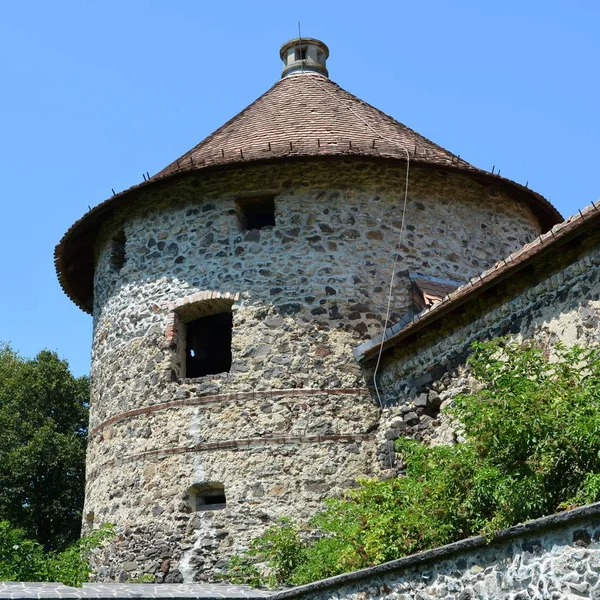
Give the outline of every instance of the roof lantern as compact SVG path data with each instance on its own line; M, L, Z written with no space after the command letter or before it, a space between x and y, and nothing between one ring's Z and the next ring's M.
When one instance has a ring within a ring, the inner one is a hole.
M326 61L329 56L329 48L322 42L313 38L295 38L283 44L280 50L280 55L284 65L282 73L282 79L290 75L303 72L315 72L328 77L328 71L326 67Z

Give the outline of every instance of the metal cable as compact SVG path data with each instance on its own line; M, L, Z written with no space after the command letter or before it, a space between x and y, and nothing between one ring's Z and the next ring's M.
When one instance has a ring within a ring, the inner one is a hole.
M300 74L307 76L323 91L333 98L352 113L357 118L362 122L378 137L387 141L393 145L397 146L405 152L407 161L406 166L406 171L404 197L401 218L400 235L396 246L393 267L390 282L386 311L386 315L383 327L382 338L373 377L374 386L380 408L383 408L383 404L377 383L377 375L381 360L384 344L387 325L391 309L394 282L400 249L403 240L406 210L407 206L410 160L409 153L404 145L397 141L387 137L378 132L349 105L344 102L333 94L318 82L317 76L311 76L304 72Z

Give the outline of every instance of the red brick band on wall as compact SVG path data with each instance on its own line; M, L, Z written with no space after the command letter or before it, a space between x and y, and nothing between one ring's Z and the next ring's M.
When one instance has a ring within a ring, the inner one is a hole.
M170 401L122 412L109 418L90 430L89 435L90 440L107 427L119 422L139 415L148 414L158 411L167 409L239 400L270 399L280 397L309 396L326 395L346 395L359 394L370 395L369 388L333 388L329 389L282 389L212 395Z
M293 436L271 436L259 438L251 438L199 443L193 446L185 447L178 447L154 450L110 460L87 473L88 480L97 476L99 471L112 466L120 466L124 464L154 458L165 458L172 455L220 450L243 450L253 448L265 448L275 445L320 443L327 442L361 442L375 439L374 434L362 434L348 435L339 435Z

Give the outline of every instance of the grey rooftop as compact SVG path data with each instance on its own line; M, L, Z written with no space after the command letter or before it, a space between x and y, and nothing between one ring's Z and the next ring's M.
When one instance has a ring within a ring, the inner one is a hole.
M50 598L131 599L135 598L154 599L164 599L168 598L187 599L218 600L253 598L265 598L271 596L271 592L253 589L245 586L202 584L149 584L87 583L81 588L70 587L59 583L0 582L0 599L41 599Z

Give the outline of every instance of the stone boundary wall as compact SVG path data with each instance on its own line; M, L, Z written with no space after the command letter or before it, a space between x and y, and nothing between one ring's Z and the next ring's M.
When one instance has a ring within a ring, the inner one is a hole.
M273 592L250 588L245 586L206 584L127 584L105 583L84 583L81 588L70 587L59 583L11 582L0 582L0 600L10 600L52 598L56 599L63 598L92 598L97 600L104 599L130 599L151 598L157 600L170 598L194 600L235 600L247 598L268 598Z
M585 598L600 599L600 502L567 512L545 517L501 531L490 545L479 536L369 568L323 580L281 592L272 597L278 600L305 598L313 600L418 600L440 599L447 600L528 600Z
M600 598L600 502L566 512L541 518L500 531L490 543L478 536L376 566L275 593L241 586L224 586L205 584L84 584L84 588L72 588L60 584L0 583L0 599L61 598L145 598L158 599L171 598L204 599L271 598L277 600L309 599L314 600L426 600L431 599L452 600L499 599L514 600L545 599Z

